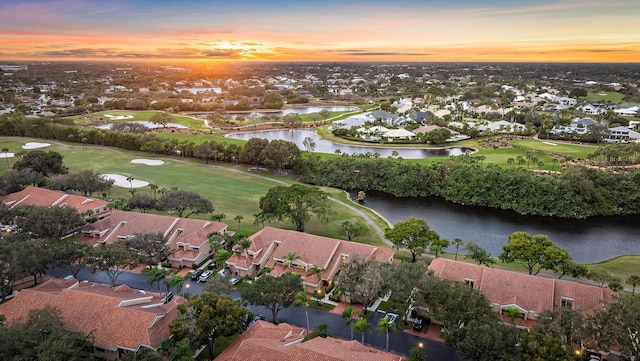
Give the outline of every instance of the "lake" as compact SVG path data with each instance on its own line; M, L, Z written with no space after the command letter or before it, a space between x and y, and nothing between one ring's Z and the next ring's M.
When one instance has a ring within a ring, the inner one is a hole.
M399 157L406 159L418 159L432 157L439 157L464 154L467 151L474 151L473 149L464 147L452 147L436 149L404 148L396 148L369 146L357 146L335 143L331 141L321 138L315 131L307 129L285 129L283 130L272 130L255 132L233 133L226 136L235 139L247 140L254 138L263 138L269 140L286 140L295 143L302 150L306 150L303 142L305 138L310 137L315 143L315 147L314 152L325 153L335 153L337 149L344 154L355 154L378 153L383 159L392 156L393 152L397 152Z
M327 110L333 112L355 111L359 109L359 108L351 106L303 106L301 107L294 107L281 110L277 111L265 112L228 112L226 113L233 116L256 117L269 116L269 117L273 116L277 117L282 116L293 113L298 114L306 114L317 113L323 110Z
M599 217L582 220L570 220L545 217L522 216L509 211L482 207L465 206L447 202L438 198L397 198L380 193L371 192L367 194L364 205L374 210L393 224L405 220L410 217L421 218L427 222L431 229L437 232L441 237L451 241L458 236L465 242L474 242L479 244L494 256L498 256L502 251L501 246L507 243L508 236L517 231L524 231L530 234L545 234L555 244L566 249L577 263L591 263L605 260L619 255L632 254L640 254L640 224L635 217ZM455 248L450 246L446 251L454 254Z

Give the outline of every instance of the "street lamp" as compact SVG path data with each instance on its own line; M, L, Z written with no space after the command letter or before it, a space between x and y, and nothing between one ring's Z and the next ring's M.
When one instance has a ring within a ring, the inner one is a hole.
M419 342L418 345L418 346L421 350L424 346L423 342Z

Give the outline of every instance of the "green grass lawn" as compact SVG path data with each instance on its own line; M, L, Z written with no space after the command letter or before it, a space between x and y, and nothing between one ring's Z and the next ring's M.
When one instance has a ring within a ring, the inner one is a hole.
M254 215L260 211L258 206L260 197L266 194L269 189L280 184L270 180L271 179L293 183L295 179L294 175L278 176L268 173L260 174L268 179L259 178L247 171L248 165L236 166L229 164L222 166L206 165L199 160L178 158L160 157L144 153L46 141L53 146L41 149L46 151L53 150L64 156L64 164L72 171L83 169L92 169L102 173L111 173L134 177L168 189L175 187L203 195L211 201L215 209L215 213L223 213L227 216L223 221L228 224L230 229L250 235L263 227L253 224ZM333 208L337 215L327 222L320 222L314 216L307 226L306 232L339 239L345 238L340 224L345 220L355 221L361 219L354 211L336 203ZM11 137L0 137L0 142L13 153L18 152L23 144L29 141L41 141L43 140ZM370 225L367 234L356 239L357 241L381 246L385 244ZM161 166L150 166L130 163L135 158L163 159L166 163ZM112 186L110 198L119 196L130 197L129 188ZM269 225L280 228L293 229L293 225L288 221L272 221ZM344 192L334 189L327 189L332 196L345 200ZM139 194L153 194L149 186L136 189ZM0 163L0 172L7 169L7 163L3 159ZM243 219L239 222L233 219L237 215L242 215ZM192 218L206 218L206 215L193 215ZM9 167L15 162L15 158L9 158Z
M565 156L569 156L578 159L587 159L588 155L594 152L598 146L592 145L574 144L560 141L548 140L543 141L539 140L530 139L528 140L522 140L512 141L511 143L517 146L532 150L533 151L540 151L549 154L557 154Z
M593 102L609 102L619 104L623 102L624 94L618 93L614 91L605 91L593 92L589 91L586 97L581 97L580 100L588 101Z

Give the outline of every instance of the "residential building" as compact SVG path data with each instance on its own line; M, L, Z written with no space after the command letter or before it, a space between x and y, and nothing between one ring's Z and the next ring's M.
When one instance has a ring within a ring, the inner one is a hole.
M430 263L429 270L436 277L465 283L483 293L488 299L492 307L502 315L508 309L516 308L520 314L516 324L521 327L529 327L536 321L540 313L546 310L556 311L563 307L577 311L585 315L589 315L619 301L617 293L609 289L555 278L550 278L497 269L464 262L458 262L442 258L436 258Z
M30 186L27 186L24 190L7 195L2 198L2 202L11 209L22 206L56 207L63 207L65 206L75 208L81 214L96 216L107 211L108 205L108 201L90 197L80 196L66 193L61 191L57 191Z
M155 233L162 233L168 247L175 252L168 257L171 266L177 268L188 267L203 262L211 253L208 237L210 233L217 232L223 234L227 233L228 224L218 222L142 213L115 210L108 216L94 223L85 226L81 231L85 235L81 240L93 245L104 244L122 241L135 236L136 234Z
M619 142L624 143L632 142L636 142L640 141L640 133L628 128L629 127L620 126L618 127L610 128L608 136L604 141L617 143Z
M169 324L177 317L177 306L184 302L184 298L176 296L169 299L157 293L133 289L125 285L112 288L108 285L84 282L78 282L75 278L59 279L54 278L30 289L21 290L15 298L0 305L0 314L4 315L9 326L21 318L25 318L30 311L50 306L60 309L62 321L67 328L87 334L91 333L95 340L94 349L95 356L108 360L117 360L124 354L137 351L144 347L157 351L162 340L170 337Z
M255 361L270 360L293 361L305 360L312 361L349 361L356 360L379 361L402 361L403 357L395 354L368 347L356 341L347 341L335 338L316 337L307 341L303 342L307 330L286 323L274 324L259 320L252 326L232 344L216 358L216 361Z
M340 269L340 265L355 257L366 259L373 259L384 262L392 262L394 253L392 249L381 247L376 247L359 243L340 240L299 232L269 227L266 227L249 237L251 241L251 246L242 252L236 247L236 253L226 261L232 273L241 276L249 275L254 276L266 267L271 268L271 274L277 276L284 272L299 272L303 278L303 285L308 293L312 293L319 289L329 286ZM311 272L314 266L322 270L318 275ZM292 254L295 259L288 259Z

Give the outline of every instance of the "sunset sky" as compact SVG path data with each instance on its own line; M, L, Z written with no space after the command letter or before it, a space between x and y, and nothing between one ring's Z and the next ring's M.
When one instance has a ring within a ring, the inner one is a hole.
M0 60L40 59L57 60L95 59L143 59L314 61L495 61L640 62L640 1L636 0L460 0L438 1L429 0L365 1L304 0L290 1L277 0L251 1L186 0L180 1L145 0L0 0Z

